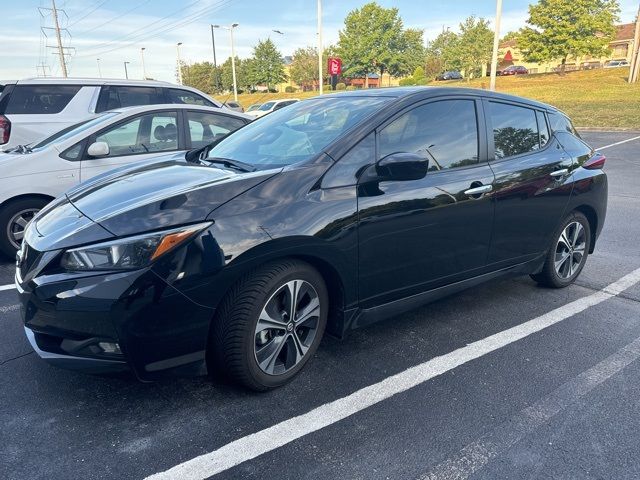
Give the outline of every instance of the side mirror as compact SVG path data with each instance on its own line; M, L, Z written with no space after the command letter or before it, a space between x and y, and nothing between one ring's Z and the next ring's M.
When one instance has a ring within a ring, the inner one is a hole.
M428 169L428 160L414 153L393 153L381 159L376 165L376 172L380 180L385 181L406 181L422 179L426 176Z
M94 157L101 157L108 156L110 152L109 145L105 142L94 142L88 147L87 152L88 155Z

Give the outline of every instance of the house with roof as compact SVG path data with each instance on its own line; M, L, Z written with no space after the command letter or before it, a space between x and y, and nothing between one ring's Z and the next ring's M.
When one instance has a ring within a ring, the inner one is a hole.
M610 43L610 51L609 55L598 58L587 56L567 59L565 68L567 71L583 69L598 68L604 66L605 62L612 60L631 60L635 23L616 25L616 32L614 38ZM521 65L527 68L530 73L543 73L556 71L560 67L561 59L547 62L527 62L518 47L516 39L503 42L500 44L498 54L499 60L498 65L498 69L502 69L512 65Z

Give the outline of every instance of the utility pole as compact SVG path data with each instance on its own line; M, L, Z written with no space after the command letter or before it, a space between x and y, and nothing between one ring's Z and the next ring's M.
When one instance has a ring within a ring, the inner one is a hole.
M180 47L182 44L182 42L178 42L176 45L177 54L178 74L178 81L180 85L183 85L182 69L180 53Z
M99 76L99 78L102 78L102 76L100 62L100 58L97 58L96 61L97 61L97 65Z
M632 46L632 51L630 67L630 71L628 81L629 83L633 83L637 82L640 75L640 6L638 12L636 19L635 31L634 38Z
M500 28L502 9L502 0L497 0L496 11L495 24L494 37L492 57L491 65L490 80L490 90L495 92L496 82L497 67L498 57L498 53L500 33Z
M125 77L126 79L130 78L128 76L127 64L131 63L127 61L122 62L124 63Z
M63 76L66 79L68 75L66 63L62 42L59 24L58 17L58 11L56 7L55 0L52 0L52 14L54 22L55 30L56 34L59 58Z
M145 47L142 47L141 50L141 56L143 75L143 80L146 80L147 76L146 71L144 56Z
M234 98L235 102L238 102L237 85L236 77L235 60L235 53L233 36L233 32L234 28L238 27L240 25L238 23L234 23L229 26L213 25L212 28L218 28L225 29L230 31L231 49L231 58L232 68L233 86Z
M219 73L217 68L217 64L216 51L215 42L214 25L212 24L210 25L211 29L211 33L212 45L213 54L214 76L214 80L216 89L220 90L220 82Z
M323 52L322 29L322 0L317 0L317 5L318 39L318 56L319 78L319 94L322 95L323 93Z

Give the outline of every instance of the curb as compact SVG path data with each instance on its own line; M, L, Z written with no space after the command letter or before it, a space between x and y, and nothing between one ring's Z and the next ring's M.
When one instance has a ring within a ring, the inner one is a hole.
M640 132L637 128L623 127L576 127L576 130L580 131L591 132L623 132L636 133L640 133Z

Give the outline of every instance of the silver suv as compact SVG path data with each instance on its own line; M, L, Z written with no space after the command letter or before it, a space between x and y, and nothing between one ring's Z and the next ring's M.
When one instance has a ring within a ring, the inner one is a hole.
M222 104L196 89L164 82L109 79L49 78L33 78L16 81L0 81L0 149L6 150L40 140L60 130L105 111L120 107L160 104L193 104L227 109Z

